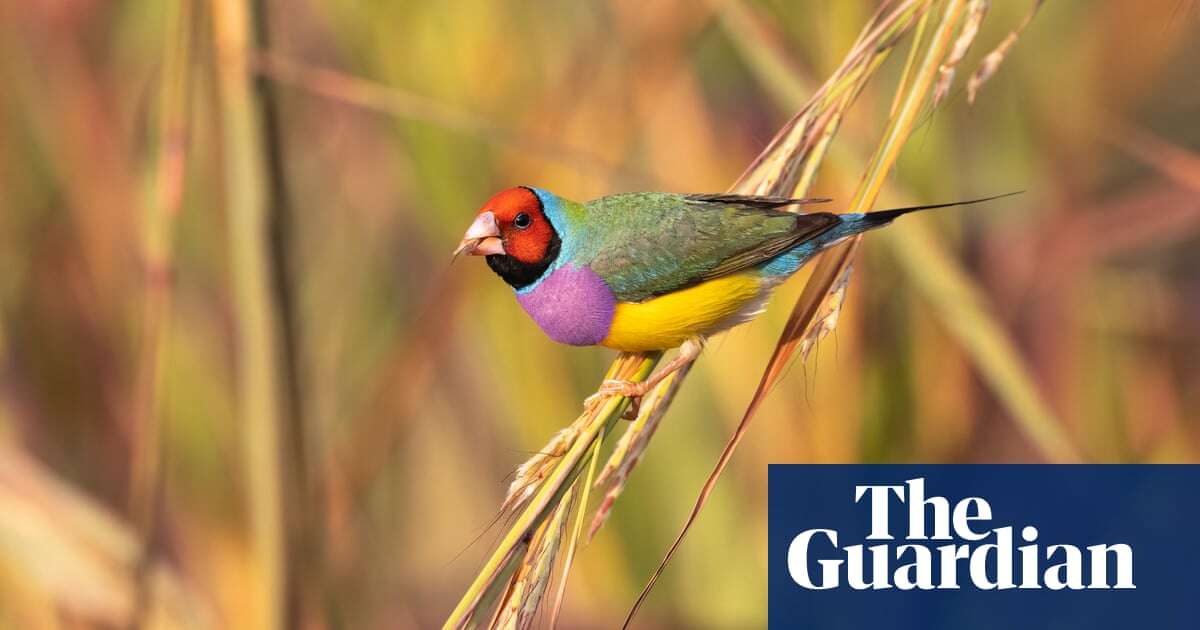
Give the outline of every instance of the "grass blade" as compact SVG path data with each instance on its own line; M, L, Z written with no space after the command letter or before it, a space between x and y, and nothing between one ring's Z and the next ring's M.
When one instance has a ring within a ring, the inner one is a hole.
M914 221L896 225L894 231L887 240L914 285L933 306L934 310L978 368L980 375L1012 415L1019 429L1044 458L1054 463L1070 463L1082 461L1083 457L1043 399L1009 336L988 312L984 298L927 228Z
M983 293L960 266L918 221L900 222L890 230L888 242L895 244L898 263L934 307L934 311L944 322L1005 408L1014 418L1020 430L1047 461L1079 461L1082 457L1034 385L1028 369L1002 327L984 306ZM938 91L949 89L943 84L949 65L950 75L973 39L986 8L985 3L973 0L967 4L965 22L948 58L939 65L939 76L934 88L935 107ZM894 121L909 89L928 17L927 13L921 17L891 109L891 116ZM1029 12L1001 47L1005 56L1016 38L1028 25L1041 3L1035 1ZM754 63L757 57L747 56L749 62Z
M442 628L465 628L481 609L480 605L484 594L504 579L502 573L528 539L561 500L581 470L584 459L600 436L608 432L628 404L628 398L612 397L590 405L574 424L579 427L578 434L560 457L556 459L556 465L545 473L516 518L444 624ZM644 380L657 364L661 355L657 353L648 356L623 352L605 377L636 381Z
M240 0L212 0L211 4L225 161L226 204L228 209L238 348L238 401L248 482L247 494L252 546L258 577L258 607L253 627L274 630L285 626L286 579L287 569L285 524L283 518L283 463L281 459L280 370L276 331L280 328L272 310L270 258L267 249L267 193L264 186L261 122L254 98L249 63L251 46L251 17L248 4Z

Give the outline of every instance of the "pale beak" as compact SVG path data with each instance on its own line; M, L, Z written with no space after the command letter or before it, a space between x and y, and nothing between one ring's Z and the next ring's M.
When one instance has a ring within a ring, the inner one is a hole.
M484 212L478 215L465 234L459 246L454 253L454 257L464 253L471 255L480 255L505 254L498 226L493 212Z

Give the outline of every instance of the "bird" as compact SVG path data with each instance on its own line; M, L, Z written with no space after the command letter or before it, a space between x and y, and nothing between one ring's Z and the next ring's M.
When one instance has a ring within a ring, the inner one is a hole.
M605 380L596 395L639 399L670 374L698 358L708 337L752 320L763 311L773 290L821 251L855 235L887 225L899 216L921 210L979 203L1018 193L948 203L911 206L863 213L795 212L787 208L830 202L825 198L650 192L621 193L579 203L537 187L519 186L499 191L480 207L453 255L483 256L491 270L514 290L518 303L552 341L575 346L602 346L624 352L651 352L680 348L675 357L641 382Z

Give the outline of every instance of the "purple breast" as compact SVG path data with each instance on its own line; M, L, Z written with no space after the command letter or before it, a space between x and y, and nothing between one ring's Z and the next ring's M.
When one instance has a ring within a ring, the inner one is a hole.
M550 338L561 343L573 345L596 345L605 338L611 325L615 308L615 298L612 292L600 277L588 268L565 264L545 278L533 290L517 294L517 299L526 311Z

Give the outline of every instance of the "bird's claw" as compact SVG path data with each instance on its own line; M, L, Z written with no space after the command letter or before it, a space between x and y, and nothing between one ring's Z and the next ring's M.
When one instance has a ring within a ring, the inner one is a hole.
M623 380L608 379L602 383L597 393L605 397L616 396L621 396L631 398L639 398L643 396L647 393L647 388L645 382L634 382Z
M625 397L631 399L631 405L621 417L628 419L635 419L638 413L641 399L647 392L648 388L645 383L639 383L622 380L609 379L604 381L596 393L585 399L584 404L588 406L595 402L616 396Z

